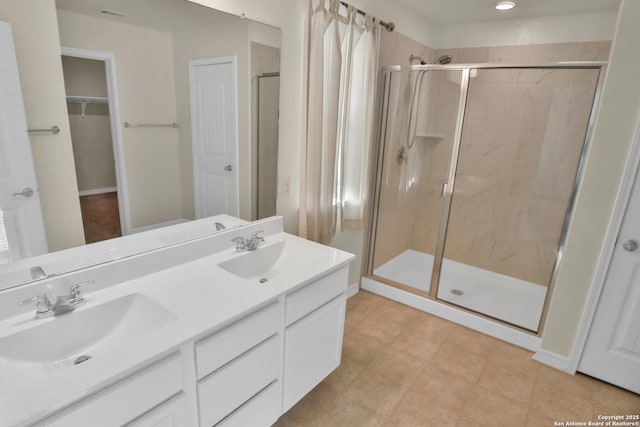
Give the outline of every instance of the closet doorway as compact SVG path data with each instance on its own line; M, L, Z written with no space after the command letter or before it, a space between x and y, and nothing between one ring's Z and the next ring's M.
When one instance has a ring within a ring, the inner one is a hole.
M110 81L112 75L109 71L108 54L63 49L62 58L66 96L78 188L86 244L93 243L128 234L126 215L126 186L123 182L124 171L119 168L118 156L119 152L116 136L118 120L114 116L115 107L112 95L114 82Z

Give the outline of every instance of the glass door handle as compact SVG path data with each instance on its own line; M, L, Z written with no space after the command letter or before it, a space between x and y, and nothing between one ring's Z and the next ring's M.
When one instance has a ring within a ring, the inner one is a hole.
M230 163L228 166L227 164L224 168L225 171L232 171L232 166Z

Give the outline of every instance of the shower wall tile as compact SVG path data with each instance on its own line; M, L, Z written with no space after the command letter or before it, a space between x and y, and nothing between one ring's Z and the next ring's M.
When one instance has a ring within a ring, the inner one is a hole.
M446 256L451 259L546 286L551 276L563 221L574 179L598 73L569 73L551 69L509 70L477 70L470 83L456 186L447 237ZM398 154L408 139L407 130L412 93L416 72L410 78L407 72L392 89L390 104L374 260L374 268L393 258L408 249L434 254L439 231L442 206L441 188L447 180L459 93L457 76L443 72L424 84L418 128L418 133L444 136L439 139L417 138L405 161L398 161ZM574 60L607 60L611 42L568 43L527 46L511 46L433 50L398 33L382 32L380 66L407 65L410 54L421 56L429 62L441 55L450 54L454 63L538 63Z
M552 274L564 218L573 186L599 72L592 70L555 70L553 74L540 70L519 75L499 70L498 75L471 81L471 88L477 85L486 87L469 90L468 109L473 112L465 121L445 251L446 258L546 286ZM497 70L478 70L479 74L493 74Z
M418 148L424 151L423 142L416 142L416 150L407 151L407 160L398 161L399 154L407 139L409 106L413 95L412 89L416 76L405 73L398 81L394 81L389 102L389 114L387 126L387 137L384 156L386 165L383 170L381 195L379 204L374 259L374 269L410 248L411 237L414 232L414 227L418 185L427 178L428 165L421 164L422 155L417 155ZM382 31L380 54L380 68L391 65L408 65L410 54L422 57L425 61L432 61L434 54L432 49L397 32ZM427 131L424 123L419 123L423 132ZM418 227L425 227L421 222Z
M452 55L453 62L460 63L543 63L561 61L604 61L608 59L611 45L611 41L599 41L595 42L581 42L512 46L505 46L447 49L439 49L434 52L435 57L446 54Z
M428 46L418 42L396 31L392 32L382 31L379 62L381 67L396 65L409 65L409 58L411 54L421 57L427 62L432 62L435 57L433 49ZM413 63L418 65L418 62Z

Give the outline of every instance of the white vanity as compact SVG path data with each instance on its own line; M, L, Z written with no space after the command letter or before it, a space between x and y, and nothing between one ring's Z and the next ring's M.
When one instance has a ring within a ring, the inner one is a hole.
M0 293L0 426L176 426L269 426L340 364L350 254L284 233L280 217L255 222L197 239L9 289ZM35 306L20 307L17 302L52 290L62 296L74 284L91 280L96 282L83 288L86 303L69 313L40 319L34 318ZM258 231L265 241L255 250L238 252L233 238L248 238Z

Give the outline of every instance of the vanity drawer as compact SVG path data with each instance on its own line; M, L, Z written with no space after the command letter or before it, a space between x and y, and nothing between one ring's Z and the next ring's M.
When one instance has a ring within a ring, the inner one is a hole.
M285 300L286 320L286 326L290 325L304 316L332 299L347 289L348 285L348 268L346 266L323 277L300 289L287 296Z
M214 371L262 341L278 332L281 319L281 307L278 301L246 317L218 332L198 342L195 347L197 367L197 375L199 379Z
M182 390L183 382L181 360L177 353L168 358L156 363L124 380L88 398L73 406L56 417L47 420L41 425L61 427L111 427L115 425L122 425L138 417Z
M279 377L281 369L281 337L276 335L234 360L198 383L198 398L200 418L200 425L204 427L213 426L238 408Z
M226 418L216 425L216 427L258 427L267 425L271 425L276 422L280 415L281 384L279 381L275 381L256 395Z
M180 393L168 401L155 408L132 422L125 425L125 427L182 427L187 425L187 410L186 399L184 393Z

